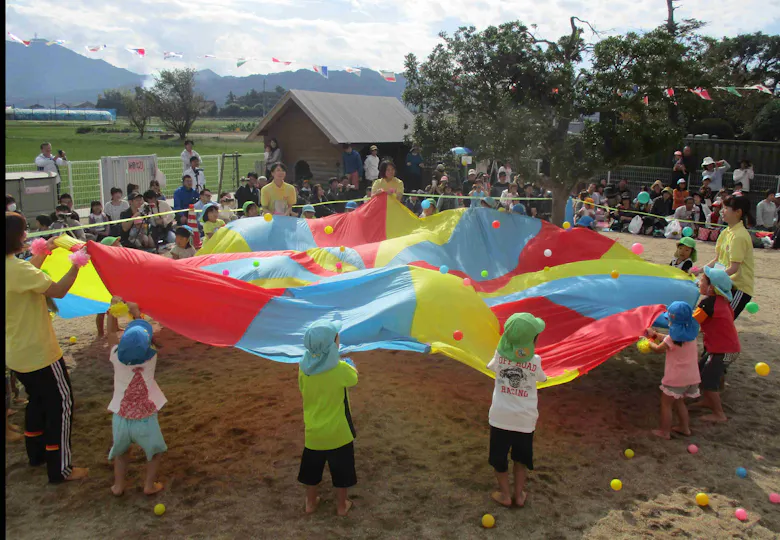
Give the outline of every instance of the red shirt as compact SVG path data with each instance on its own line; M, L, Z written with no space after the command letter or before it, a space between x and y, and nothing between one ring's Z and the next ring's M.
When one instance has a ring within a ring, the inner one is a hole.
M694 317L700 324L704 339L704 346L707 352L713 354L741 353L741 348L735 324L733 311L727 299L720 295L706 297L694 312Z

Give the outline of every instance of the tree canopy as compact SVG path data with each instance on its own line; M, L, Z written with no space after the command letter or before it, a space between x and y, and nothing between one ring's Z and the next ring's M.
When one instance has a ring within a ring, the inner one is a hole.
M166 128L178 134L180 139L184 140L201 111L204 100L203 96L195 92L195 69L182 69L162 70L155 78L155 83L149 94L153 104L154 112Z

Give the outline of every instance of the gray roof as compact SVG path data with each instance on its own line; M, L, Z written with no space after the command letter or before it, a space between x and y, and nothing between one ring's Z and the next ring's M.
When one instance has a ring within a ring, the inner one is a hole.
M373 96L328 93L313 91L289 90L259 124L249 137L257 136L276 120L281 113L287 109L289 100L297 104L334 144L347 143L386 143L403 142L405 136L412 128L414 116L397 98Z

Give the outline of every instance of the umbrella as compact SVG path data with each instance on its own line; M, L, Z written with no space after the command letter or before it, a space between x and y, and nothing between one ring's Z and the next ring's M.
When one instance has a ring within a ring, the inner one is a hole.
M464 147L455 147L450 150L450 152L454 154L459 155L471 154L473 152L469 149Z

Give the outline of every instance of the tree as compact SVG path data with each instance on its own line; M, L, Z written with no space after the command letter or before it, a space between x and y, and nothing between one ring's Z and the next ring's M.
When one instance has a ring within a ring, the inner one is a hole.
M153 111L166 128L178 134L181 140L184 140L200 113L204 99L203 95L195 93L195 69L180 69L162 70L155 78L155 84L149 92L153 103Z
M780 141L780 101L773 99L768 102L761 110L752 123L751 130L755 140L774 141Z
M154 103L150 94L140 87L136 87L134 93L126 92L123 96L123 103L130 123L135 129L139 131L139 138L143 138L146 127L152 115L152 111Z
M96 108L105 109L115 109L118 116L122 116L126 115L126 108L125 110L123 91L116 89L107 89L101 94L99 94L96 104Z
M236 98L235 94L231 91L227 95L225 104L228 105L236 102Z
M678 86L688 87L703 74L689 54L693 45L662 27L646 34L629 33L588 44L584 38L585 28L598 35L588 23L575 17L570 18L571 32L555 41L535 37L534 29L516 21L478 31L473 27L462 27L452 36L439 34L443 40L422 64L411 54L406 57L404 102L417 110L412 137L427 153L455 146L468 146L481 158L541 159L553 194L553 222L562 223L567 198L574 185L607 166L623 164L635 158L651 154L677 141L682 136L673 99L663 97L663 89ZM568 134L571 121L585 120L585 129L577 135ZM692 95L676 97L679 102L700 99ZM583 63L586 54L592 62L589 68Z

